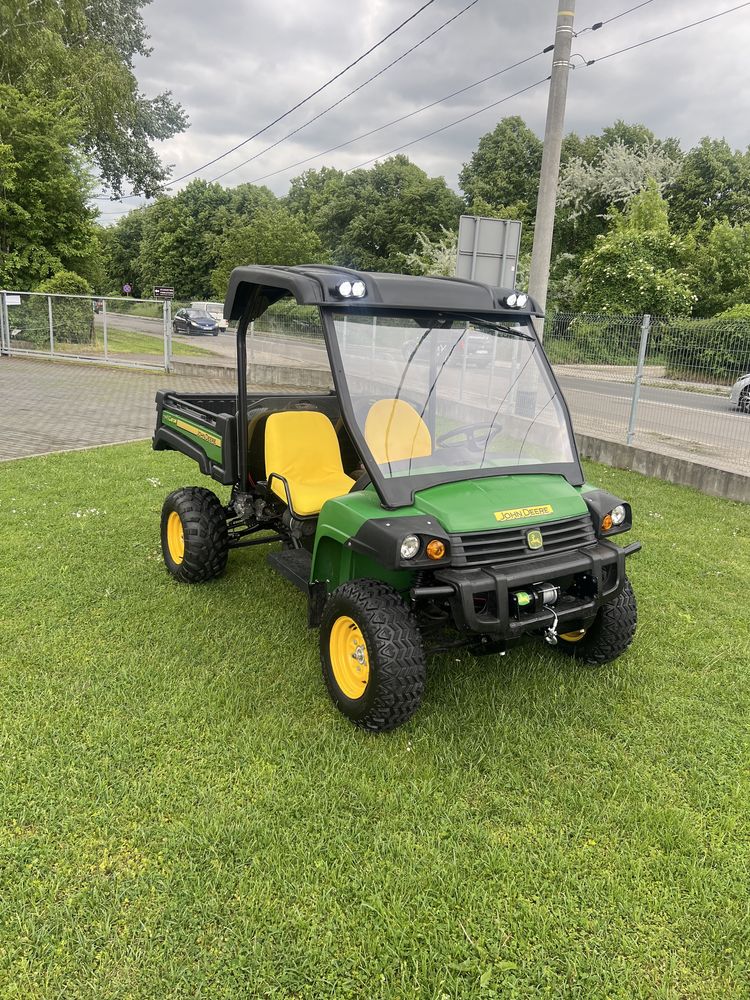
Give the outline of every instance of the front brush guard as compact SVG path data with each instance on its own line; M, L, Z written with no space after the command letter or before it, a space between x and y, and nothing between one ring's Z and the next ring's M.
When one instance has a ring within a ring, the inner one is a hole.
M511 591L532 587L542 581L551 583L564 578L586 574L592 582L593 596L554 606L559 624L593 618L601 606L617 596L625 585L625 558L641 549L641 543L636 542L626 547L620 547L601 539L597 544L566 553L508 564L471 568L447 568L434 571L436 586L415 587L412 593L412 599L439 598L448 599L456 627L478 633L489 633L509 639L547 627L550 623L550 609L545 609L514 619L509 608ZM488 593L495 594L495 614L479 613L474 598ZM607 571L613 566L617 569L614 574Z

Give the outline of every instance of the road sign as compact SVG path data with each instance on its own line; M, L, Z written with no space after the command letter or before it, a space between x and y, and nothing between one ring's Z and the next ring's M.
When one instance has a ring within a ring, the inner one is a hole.
M165 286L158 286L153 289L154 299L173 300L175 292L173 287Z
M516 283L516 272L520 247L521 225L519 221L504 220L478 216L462 215L460 219L456 276L486 283L495 286L514 288Z
M122 290L125 295L129 295L132 291L132 286L128 283L127 283L123 285Z

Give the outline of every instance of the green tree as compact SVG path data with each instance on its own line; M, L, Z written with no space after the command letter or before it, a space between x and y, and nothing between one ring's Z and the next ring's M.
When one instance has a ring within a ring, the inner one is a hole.
M74 145L78 124L65 113L65 102L60 98L47 102L33 101L13 87L0 84L0 286L23 289L30 288L53 273L65 269L87 273L91 272L97 249L93 212L85 207L93 186L82 157Z
M223 299L226 292L229 276L234 267L249 264L265 264L290 266L324 260L325 254L319 237L298 217L281 207L259 208L251 223L231 229L218 248L218 263L212 274L212 289L217 298Z
M695 224L699 218L710 224L727 217L734 223L750 222L750 152L733 151L725 140L704 139L685 156L680 172L667 193L670 203L672 220L676 227L684 232Z
M58 113L76 123L76 134L72 145L93 159L102 181L120 195L124 179L129 181L136 193L152 196L162 187L168 175L150 143L169 138L186 127L186 116L167 91L151 99L140 93L134 73L134 59L148 56L147 35L141 13L145 0L64 0L37 0L24 6L13 0L0 0L0 39L0 82L16 86L28 97L43 102L59 102Z
M133 263L132 271L143 292L150 295L155 284L172 284L178 298L206 299L212 296L212 272L218 266L225 234L236 228L242 228L253 220L257 212L274 205L277 201L268 189L243 185L236 189L227 189L216 183L211 184L201 180L193 180L175 196L162 196L144 214L138 253Z
M624 214L616 211L611 214L610 228L606 235L597 237L594 247L583 258L580 270L580 280L575 305L581 311L600 311L618 314L641 313L676 316L689 314L695 302L690 266L690 247L687 241L671 232L666 204L653 181L646 190L632 199Z
M734 225L724 218L710 228L701 221L690 233L697 300L695 311L698 316L711 316L750 301L750 223Z
M100 230L100 239L106 276L106 292L119 295L124 284L129 283L132 288L134 297L147 297L141 285L140 272L137 264L143 238L144 223L152 207L144 207L132 211L125 215L115 224Z
M336 263L366 270L403 271L405 255L412 253L418 245L417 233L422 232L429 240L442 238L443 229L455 230L462 207L461 199L449 189L443 177L432 178L403 154L376 164L373 168L356 170L347 175L335 170L309 171L293 183L286 202L291 211L296 211L313 228Z
M536 205L543 143L518 115L502 119L493 130L482 136L469 162L463 166L459 176L459 184L464 193L466 207L474 214L504 214L508 206L513 206L513 214L528 226L532 223Z

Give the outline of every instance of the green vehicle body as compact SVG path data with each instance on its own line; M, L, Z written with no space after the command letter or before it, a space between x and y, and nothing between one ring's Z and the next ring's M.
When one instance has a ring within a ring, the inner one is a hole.
M552 505L554 514L540 513L511 519L515 527L535 526L589 513L581 494L593 491L594 486L571 487L561 476L506 476L500 479L454 483L434 487L416 494L413 504L394 511L384 510L372 486L361 492L330 500L322 507L315 538L310 583L325 582L328 592L349 580L366 577L380 579L404 593L409 592L415 572L407 570L391 570L367 555L354 551L347 543L357 535L365 522L376 520L391 521L407 517L431 516L448 533L491 531L499 526L494 512L504 510L521 510Z

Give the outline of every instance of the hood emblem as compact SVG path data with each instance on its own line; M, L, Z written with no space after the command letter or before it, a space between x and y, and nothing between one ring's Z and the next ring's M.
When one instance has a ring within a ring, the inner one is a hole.
M533 550L537 550L543 547L543 536L541 531L537 529L530 529L526 535L526 539L529 549Z

